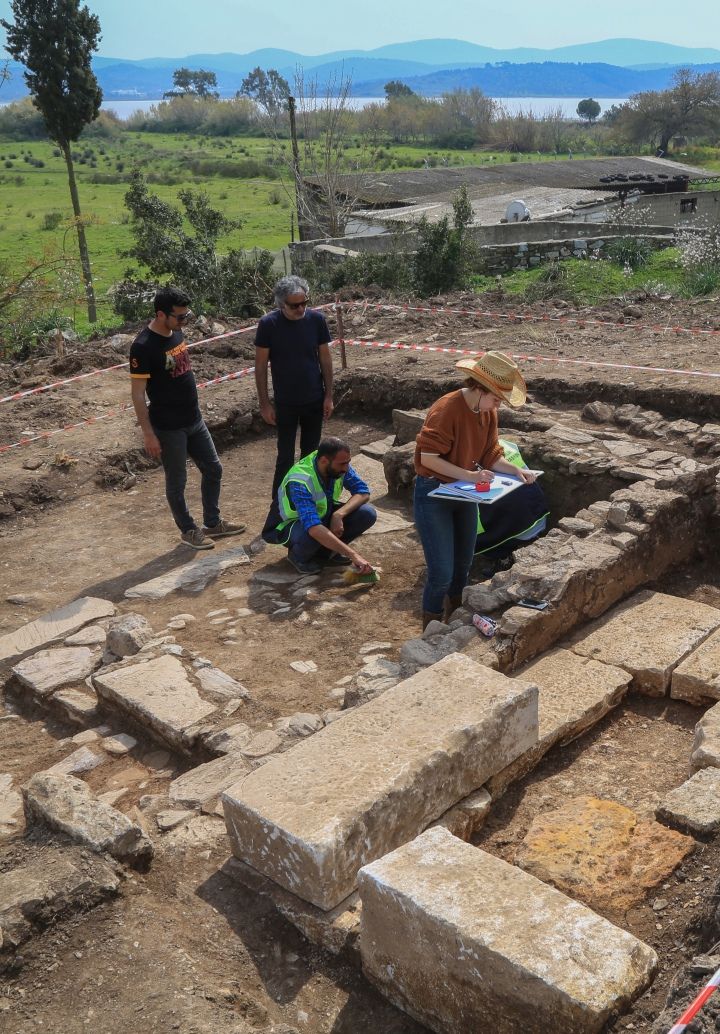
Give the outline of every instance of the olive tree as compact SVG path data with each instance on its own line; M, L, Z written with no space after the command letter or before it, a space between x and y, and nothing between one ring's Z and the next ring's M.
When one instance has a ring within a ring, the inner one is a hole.
M84 128L97 118L103 96L91 66L91 55L96 50L100 37L100 20L76 0L11 0L11 9L14 21L0 20L7 33L6 49L11 56L25 66L24 77L34 103L43 116L49 136L59 146L65 160L73 209L90 323L97 321L96 306L88 249L70 145L78 139Z

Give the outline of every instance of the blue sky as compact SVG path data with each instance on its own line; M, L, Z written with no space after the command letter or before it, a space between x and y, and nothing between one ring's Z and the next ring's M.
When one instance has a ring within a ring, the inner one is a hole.
M600 3L571 0L443 0L305 0L245 3L233 0L85 0L90 9L100 17L104 36L98 53L106 56L132 58L165 56L173 57L202 52L246 52L265 47L278 47L310 54L350 48L368 49L390 43L434 37L455 38L499 48L522 46L553 47L615 37L635 37L691 46L720 46L720 1L696 0L686 12L678 3L665 0L604 0ZM10 0L0 0L0 16L10 16Z

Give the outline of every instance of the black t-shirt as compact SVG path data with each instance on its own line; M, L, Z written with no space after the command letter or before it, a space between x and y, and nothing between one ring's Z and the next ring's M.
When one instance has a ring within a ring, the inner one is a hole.
M319 362L318 348L332 339L324 316L319 312L308 309L302 319L290 320L278 309L261 318L258 324L255 341L256 347L269 349L273 390L275 402L284 405L304 405L321 401L324 395L324 385Z
M130 348L130 370L132 378L146 380L146 391L150 402L149 415L153 427L163 430L171 430L191 426L201 419L196 382L191 369L189 354L181 331L173 331L169 338L155 333L148 326L139 333Z

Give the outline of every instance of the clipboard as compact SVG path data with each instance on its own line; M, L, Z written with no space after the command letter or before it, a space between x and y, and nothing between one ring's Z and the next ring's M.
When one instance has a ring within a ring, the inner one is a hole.
M460 480L441 485L429 493L427 496L442 499L447 499L483 505L492 505L526 483L522 479L506 474L495 474L487 492L476 491L474 482ZM538 477L545 472L539 470L530 471Z

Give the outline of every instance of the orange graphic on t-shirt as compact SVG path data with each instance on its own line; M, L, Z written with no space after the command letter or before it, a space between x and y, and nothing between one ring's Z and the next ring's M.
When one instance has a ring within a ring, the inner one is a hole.
M177 377L191 370L190 359L186 343L182 342L174 348L166 352L165 361L166 370L170 372L172 377Z

